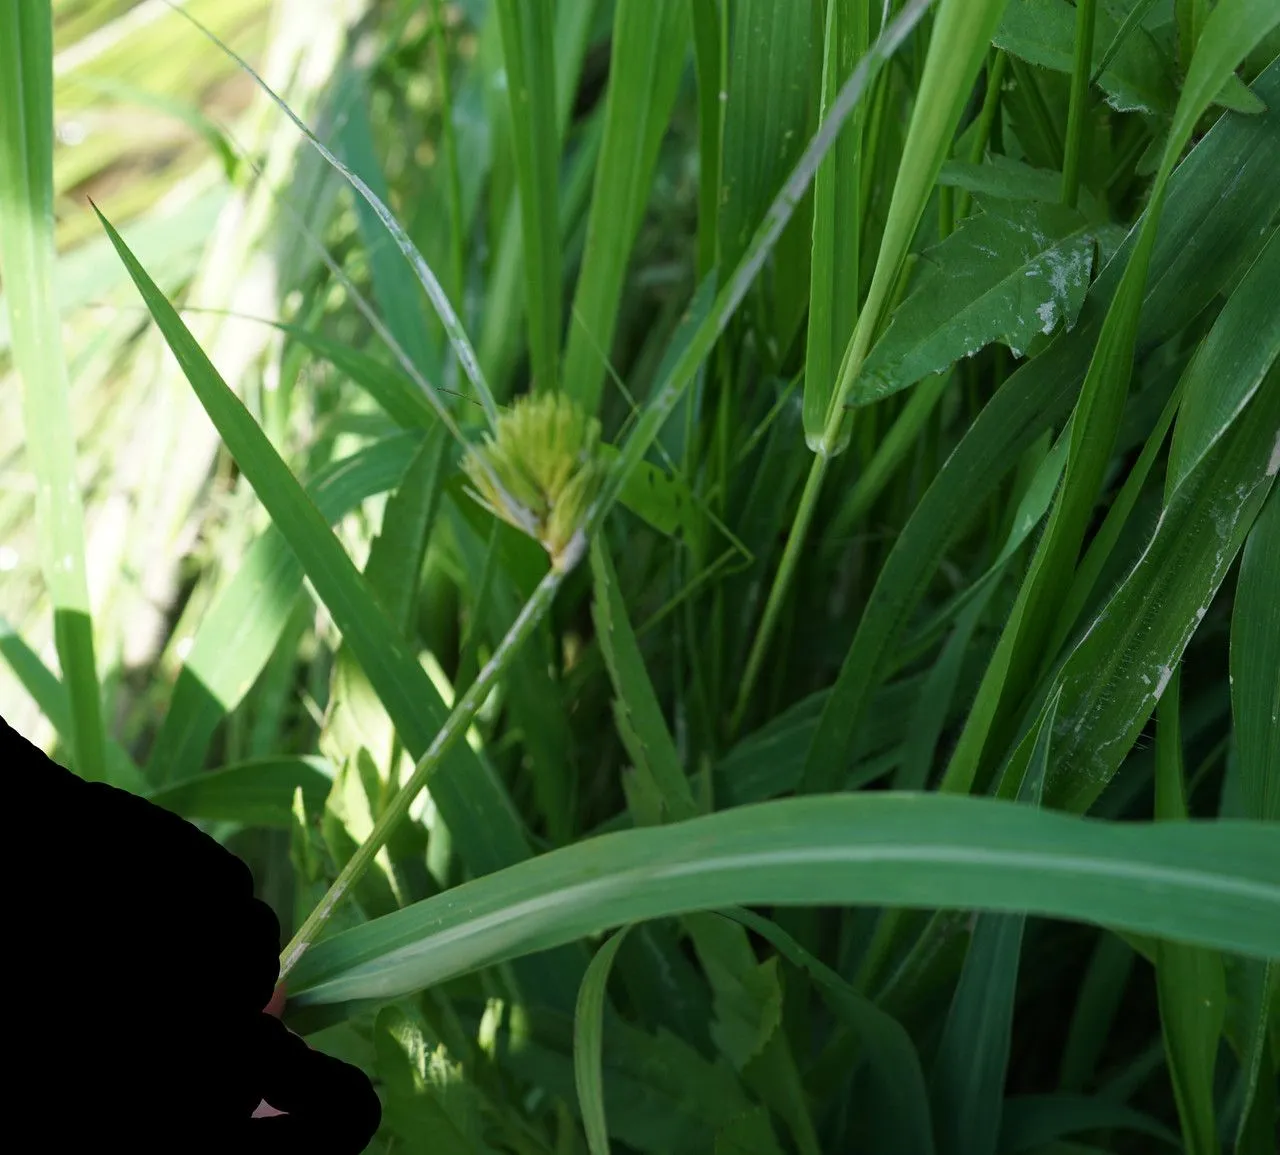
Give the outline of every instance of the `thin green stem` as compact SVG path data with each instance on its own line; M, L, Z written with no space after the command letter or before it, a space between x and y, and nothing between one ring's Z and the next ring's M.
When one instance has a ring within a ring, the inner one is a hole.
M967 159L970 164L980 163L990 140L995 118L998 111L1008 60L1004 50L996 50L989 71L983 103L978 119L978 125ZM971 195L968 190L960 190L956 198L954 218L957 222L967 217L971 201Z
M450 714L407 780L379 816L372 830L340 872L319 904L312 910L281 955L281 981L285 979L305 952L316 940L341 901L363 875L423 788L427 786L453 744L465 733L495 685L549 609L562 582L585 551L585 537L580 531L573 545L565 551L563 564L549 569L478 676Z
M464 245L461 184L453 116L449 50L445 26L445 0L434 0L434 26L433 31L441 88L441 140L447 183L450 236L451 279L455 308L461 312L464 298Z
M739 731L773 633L795 569L806 540L809 526L816 510L817 501L830 460L830 456L820 452L815 455L769 595L759 627L753 640L730 723L731 737Z
M833 553L847 545L847 539L857 522L880 496L892 475L918 440L921 431L940 400L951 378L948 371L927 378L910 391L905 404L885 433L878 437L872 451L864 456L866 463L827 529L825 550Z
M1092 71L1090 82L1094 84L1107 69L1125 43L1130 34L1141 24L1154 4L1154 0L1137 0L1124 19L1108 47Z
M1096 19L1096 0L1077 0L1076 16L1075 51L1072 76L1062 184L1062 201L1073 209L1078 203L1080 183L1080 162L1089 109L1089 85Z

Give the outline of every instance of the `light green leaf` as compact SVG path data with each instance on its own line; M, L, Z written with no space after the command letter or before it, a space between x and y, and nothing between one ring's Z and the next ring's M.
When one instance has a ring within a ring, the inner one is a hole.
M0 657L34 701L42 714L51 724L61 740L70 743L73 732L72 709L66 688L54 672L48 668L40 657L4 618L0 616ZM145 794L150 784L129 753L117 741L107 738L105 753L110 781L122 788L138 794Z
M54 141L52 12L49 3L6 5L0 13L0 257L15 365L22 387L22 417L28 461L36 483L35 505L43 575L53 607L55 642L71 709L67 735L73 769L86 780L111 780L95 655L92 616L86 572L82 499L76 475L76 449L59 308L54 290L55 257L52 154Z
M574 1069L580 1109L591 1155L608 1155L610 1149L603 1094L602 1061L604 1014L608 978L618 950L627 935L627 927L615 934L598 950L587 968L579 991L574 1020Z
M262 671L282 636L303 589L304 569L283 533L272 525L249 547L236 571L215 594L193 635L179 636L177 645L188 652L148 761L148 776L160 783L202 765L217 726L241 702ZM327 522L334 523L369 497L396 487L412 459L421 438L408 434L387 438L323 468L307 486L307 492Z
M485 1140L487 1104L479 1087L467 1076L472 1075L435 1040L419 1017L396 1006L380 1009L373 1028L376 1069L383 1093L385 1125L411 1150L427 1150L444 1155L490 1155L494 1150Z
M477 968L630 922L731 905L871 905L981 909L1080 919L1261 957L1280 956L1280 846L1269 827L1256 823L1112 824L993 800L933 795L874 793L785 800L743 807L679 823L597 837L470 883L312 947L295 970L290 989L305 1003L393 997Z

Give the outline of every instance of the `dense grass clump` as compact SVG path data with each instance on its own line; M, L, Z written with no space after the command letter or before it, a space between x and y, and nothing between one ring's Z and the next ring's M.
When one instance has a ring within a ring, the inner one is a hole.
M43 723L65 761L201 823L246 859L285 927L290 1026L370 1072L387 1109L375 1151L925 1153L1274 1152L1280 1043L1280 338L1280 9L1270 0L349 0L162 5L37 1L0 7L0 264L4 277L0 447L0 708ZM148 128L136 141L108 130L130 108Z

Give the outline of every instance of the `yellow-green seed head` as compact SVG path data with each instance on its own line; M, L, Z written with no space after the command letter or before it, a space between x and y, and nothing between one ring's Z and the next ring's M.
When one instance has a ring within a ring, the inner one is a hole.
M604 467L597 457L600 435L599 421L585 414L575 401L563 393L524 395L499 417L495 430L468 451L463 463L476 499L498 517L538 540L550 554L553 565L561 568L603 480Z

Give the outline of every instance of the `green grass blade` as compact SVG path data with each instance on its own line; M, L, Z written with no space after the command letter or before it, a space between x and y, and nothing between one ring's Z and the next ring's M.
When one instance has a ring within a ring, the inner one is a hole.
M450 47L446 31L445 0L433 0L432 15L433 44L439 76L441 107L441 141L445 176L444 180L448 204L447 233L451 278L448 288L455 302L461 307L466 287L466 232L469 222L463 201L462 180L454 112L455 104L454 83L451 76Z
M83 511L76 473L76 451L58 304L54 290L52 13L49 3L39 2L6 5L0 15L0 257L15 365L23 385L23 419L28 457L36 482L36 511L44 577L53 609L55 642L71 709L69 736L72 767L86 780L110 779L85 562Z
M1221 955L1214 951L1164 939L1157 945L1156 964L1157 988L1166 1053L1187 1155L1217 1155L1219 1150L1214 1103L1214 1072L1219 1040L1224 1023L1226 995ZM1185 822L1187 818L1179 713L1180 677L1176 671L1159 705L1156 744L1156 817L1165 821Z
M853 386L890 303L913 238L943 162L949 152L966 98L984 60L987 46L1006 0L942 0L934 20L927 58L916 98L872 279L857 324L843 354L822 434L809 438L815 454L744 669L731 721L734 732L742 724L805 543L829 462L847 444L849 427L847 407Z
M612 346L629 259L648 203L659 147L666 132L685 62L689 28L686 5L678 0L620 0L615 13L603 136L595 172L582 266L575 291L563 369L564 387L589 413L597 410L607 365L604 358Z
M812 0L801 0L779 5L770 0L736 0L730 11L727 98L724 109L719 220L719 252L722 267L733 268L744 254L756 228L797 159L809 130L811 71L814 25Z
M1268 471L1275 459L1276 430L1280 428L1280 367L1277 363L1226 436L1168 499L1157 529L1132 571L1095 619L1057 677L1064 690L1049 791L1052 803L1074 809L1086 809L1098 796L1137 737L1243 542L1275 478ZM1017 779L1015 768L1005 781Z
M594 590L592 611L597 633L615 692L614 711L620 736L637 770L649 780L661 799L664 818L678 820L693 816L697 809L690 786L645 666L605 544L598 537L589 548Z
M1129 36L1142 22L1155 4L1156 0L1136 0L1120 25L1100 58L1093 67L1090 83L1096 83L1099 77L1107 68Z
M1179 1137L1151 1116L1101 1097L1056 1094L1052 1095L1021 1095L1005 1100L999 1148L1002 1153L1034 1152L1084 1155L1097 1149L1054 1143L1071 1135L1116 1130L1152 1138L1176 1150Z
M1187 371L1186 389L1170 448L1165 487L1166 497L1177 489L1232 426L1280 355L1280 325L1275 324L1274 291L1280 280L1280 230L1271 229L1265 247L1238 283Z
M1280 823L1280 744L1275 739L1280 726L1280 595L1280 501L1273 494L1261 511L1245 545L1242 555L1231 627L1230 655L1232 706L1244 815L1254 818ZM1278 438L1269 467L1273 475L1280 467L1280 442Z
M1097 799L1136 739L1247 534L1274 479L1266 474L1280 418L1280 371L1276 370L1223 442L1169 500L1152 539L1121 586L1101 610L1058 674L1063 693L1047 794L1051 805L1084 811ZM1000 793L1011 791L1025 764L1025 740L1004 772Z
M179 12L241 67L257 86L288 118L323 159L349 183L382 223L411 267L440 318L455 354L472 384L491 424L497 419L497 406L470 341L443 287L404 229L384 203L363 180L328 149L249 64L183 8ZM437 414L448 425L452 425L447 408L433 390L427 394Z
M872 1117L867 1124L876 1151L885 1155L932 1155L934 1148L927 1088L914 1043L905 1029L775 923L743 908L735 908L717 912L738 921L769 942L783 957L814 980L819 994L841 1022L831 1048L850 1043L858 1049L852 1061L842 1050L842 1064L847 1069L858 1063L866 1063L873 1089L858 1106Z
M325 520L237 398L223 382L167 300L159 292L107 221L101 221L190 383L279 530L284 534L343 636L352 647L409 752L417 758L427 751L447 717L438 691L376 601L372 591L331 532ZM455 839L457 851L472 870L482 873L527 857L528 845L519 817L493 772L465 743L454 747L432 782L432 794Z
M301 960L290 986L307 1002L392 997L501 960L630 922L734 905L874 905L978 909L1080 919L1261 957L1280 955L1280 845L1267 825L1247 822L1114 824L994 800L934 795L872 793L794 799L743 807L680 823L607 835L538 857L318 944Z
M1101 579L1105 566L1116 548L1145 487L1151 471L1182 404L1187 380L1185 375L1175 388L1147 438L1142 450L1107 512L1105 519L1094 535L1080 563L1057 617L1057 621L1047 652L1050 656L1059 653Z
M1276 1084L1270 1039L1280 1002L1280 961L1243 960L1243 976L1244 997L1240 1000L1243 1013L1244 1035L1239 1057L1243 1086L1243 1091L1235 1142L1238 1155L1269 1155L1269 1144L1274 1132L1273 1121L1276 1115ZM1228 988L1228 999L1236 993Z
M705 279L686 313L686 322L673 339L666 372L662 374L624 446L597 503L596 523L610 507L630 474L642 461L753 282L845 122L883 66L923 16L931 0L908 0L901 13L877 38L832 102L827 116L776 197L736 266L717 282Z
M844 411L874 337L881 324L928 199L947 156L969 92L984 61L990 40L1008 0L942 0L935 16L923 72L919 84L872 279L857 326L844 353L819 453L828 456L838 451L848 418Z
M1280 599L1275 595L1280 586L1280 501L1273 492L1259 515L1242 553L1231 628L1230 655L1232 707L1243 815L1280 823L1280 750L1275 738L1280 725ZM1280 962L1245 961L1248 998L1244 1000L1252 1012L1240 1060L1245 1087L1236 1139L1240 1153L1266 1152L1272 1129L1267 1116L1274 1116L1274 1078L1268 1078L1269 1025L1280 988ZM1273 467L1280 467L1280 439L1273 454Z
M556 120L555 63L553 49L554 4L527 4L519 0L495 0L501 33L520 212L532 370L536 388L554 391L559 387L558 363L561 334L561 243L558 206L559 184L559 137Z
M699 169L704 174L712 174L713 179L699 180L697 242L697 276L700 282L712 271L717 259L723 104L721 96L724 82L721 57L721 19L716 0L692 0L689 5L697 82L698 138Z
M1241 281L1176 391L1189 407L1179 417L1174 436L1166 493L1186 477L1184 462L1202 462L1257 391L1261 380L1280 354L1280 334L1267 337L1266 306L1256 298L1280 266L1280 245L1273 237ZM996 709L995 696L999 676L1012 679L1029 676L1030 664L1018 669L1016 655L1032 596L1024 585L1000 646L1004 667L992 667L961 741L960 764L972 766L986 725ZM1052 638L1060 642L1074 626L1074 618L1106 560L1106 551L1115 545L1127 504L1135 500L1137 494L1122 492L1067 590ZM1148 466L1163 436L1158 427L1171 416L1177 400L1171 400L1130 479L1140 486L1144 461ZM1024 650L1023 660L1043 667L1050 663L1042 653L1037 660Z
M1081 982L1066 1041L1062 1049L1058 1084L1060 1092L1081 1092L1091 1083L1122 1003L1135 958L1135 952L1123 938L1109 933L1100 935Z
M1078 204L1080 189L1080 168L1081 154L1088 125L1090 76L1092 64L1097 8L1096 0L1079 0L1076 7L1075 39L1069 111L1064 156L1062 183L1062 200L1069 208Z
M360 236L368 260L374 298L387 325L402 350L428 381L439 381L441 373L441 356L436 344L439 334L431 329L413 273L388 241L380 216L363 198L355 199ZM361 76L351 71L345 75L333 101L341 110L336 146L351 170L365 182L377 200L384 203L390 198L387 182L376 154L367 95Z
M321 810L332 786L334 768L322 758L282 756L254 760L186 776L147 793L148 800L189 820L241 823L245 825L285 828L290 827L294 792L301 789L307 813L316 815Z
M1107 303L1113 298L1133 237L1092 286L1077 327L1008 379L967 432L899 534L874 587L816 733L805 772L806 789L825 790L848 759L871 694L885 674L887 657L942 559L947 545L966 527L1022 453L1046 430L1064 420L1078 393ZM1273 111L1258 117L1224 117L1192 153L1173 178L1160 237L1154 253L1138 337L1146 347L1157 345L1199 313L1261 247L1257 223L1280 211L1280 190L1270 175L1280 163L1280 117L1273 102L1280 100L1280 66L1277 62L1258 79L1254 88Z
M815 177L811 274L803 404L804 430L811 449L822 434L833 394L839 359L857 320L860 284L860 238L863 225L861 208L863 115L856 111L842 130L832 150L822 162ZM869 40L869 8L859 0L833 0L827 7L822 80L822 112L866 50Z
M995 1155L999 1138L1012 1035L1014 1009L1026 916L985 914L977 919L938 1047L932 1080L935 1126L941 1155ZM1033 806L1038 805L1046 771L1057 698L1050 702L1038 724L1031 765L1024 780L1020 801Z
M509 174L505 172L490 179L495 224L499 222L478 343L481 361L494 378L499 395L505 395L514 366L525 350L518 338L525 307L520 205L500 194L507 188ZM596 8L595 0L580 0L572 4L557 4L554 47L557 129L563 146L580 81ZM562 237L569 229L567 210L577 210L574 184L581 183L584 202L589 188L599 135L588 133L576 155L570 158L560 193ZM502 134L510 131L509 102L501 94L502 79L495 75L489 81L503 104L495 126L495 171L511 153ZM495 45L500 39L497 9L489 8ZM500 68L499 53L495 50L495 68Z
M420 443L397 488L386 500L378 533L372 542L362 576L392 625L408 643L415 638L416 614L423 560L440 509L446 445L444 429L438 425ZM379 775L379 789L389 793L400 781L399 749L393 724L350 643L344 638L334 657L329 702L321 737L321 749L340 767L366 757Z
M605 1111L602 1069L604 1014L608 978L618 951L626 937L628 928L623 928L613 935L595 954L584 975L577 1000L574 1021L574 1071L580 1109L591 1155L609 1155L610 1149Z
M74 731L73 712L66 687L4 618L0 617L0 657L35 702L43 716L50 722L62 741L70 745ZM149 786L148 780L127 751L109 736L106 741L105 755L109 781L134 793L145 794Z
M1063 482L1006 631L1008 656L1000 677L985 680L967 734L970 752L981 752L988 733L1003 741L1014 714L1024 705L1026 692L1045 657L1045 649L1058 609L1068 595L1078 556L1112 453L1132 374L1145 286L1169 178L1194 125L1228 75L1271 23L1280 22L1280 17L1269 4L1265 16L1257 0L1227 0L1207 27L1200 59L1184 90L1133 251L1102 325L1072 420L1072 438ZM1232 21L1244 21L1244 31Z
M235 573L214 596L194 634L179 637L176 644L187 651L171 699L148 760L147 773L158 784L202 766L217 726L237 707L257 679L285 631L290 616L303 592L304 568L281 530L272 525L249 547ZM380 441L319 471L306 490L327 523L335 523L369 497L393 489L403 476L421 439L407 433Z

